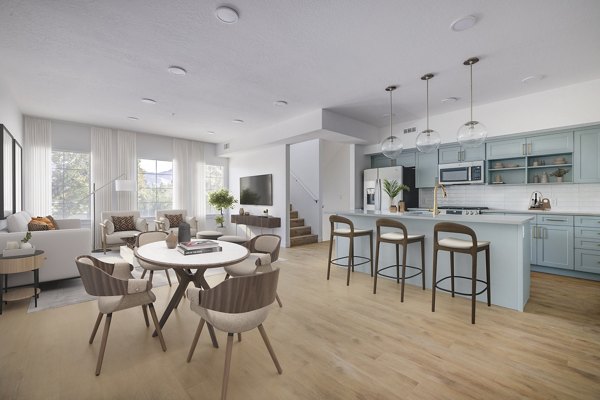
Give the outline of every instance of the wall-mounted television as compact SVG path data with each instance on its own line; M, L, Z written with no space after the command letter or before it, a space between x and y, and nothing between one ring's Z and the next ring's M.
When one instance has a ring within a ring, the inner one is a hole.
M266 174L264 175L260 175L244 177L240 177L240 205L256 205L273 206L272 174Z

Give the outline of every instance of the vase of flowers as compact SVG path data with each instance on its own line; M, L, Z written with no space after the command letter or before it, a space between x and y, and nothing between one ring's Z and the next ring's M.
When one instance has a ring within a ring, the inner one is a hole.
M564 178L564 177L569 171L569 170L561 168L558 168L558 169L550 174L551 176L555 176L556 178L556 182L563 182Z

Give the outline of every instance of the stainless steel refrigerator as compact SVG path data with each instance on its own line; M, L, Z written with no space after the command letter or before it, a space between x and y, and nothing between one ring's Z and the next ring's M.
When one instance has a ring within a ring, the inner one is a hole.
M364 169L363 204L364 210L387 211L390 205L390 198L383 190L383 180L397 180L401 185L403 182L403 166L397 166L393 167ZM402 190L399 195L394 199L396 203L404 199Z

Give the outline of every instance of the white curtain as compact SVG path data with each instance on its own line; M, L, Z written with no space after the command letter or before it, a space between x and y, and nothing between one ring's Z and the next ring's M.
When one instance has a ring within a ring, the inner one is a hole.
M175 209L186 209L189 216L196 216L202 226L205 219L206 210L205 201L206 196L204 178L204 147L201 142L178 139L173 139L173 201Z
M137 159L136 150L136 133L126 131L118 130L117 135L117 145L118 169L116 172L116 176L120 176L122 173L126 175L120 179L133 181L135 186L137 174L137 167L136 163ZM135 188L133 191L125 192L126 191L117 192L117 209L125 211L132 210L137 210L137 191Z
M51 159L52 150L51 139L51 122L48 120L25 116L24 121L23 172L23 193L24 209L29 212L33 216L45 216L51 214L52 194L52 182Z
M92 182L95 186L96 191L95 198L95 212L93 216L93 227L95 234L95 239L94 248L100 248L100 230L99 226L100 220L100 213L103 211L112 211L112 179L119 175L114 175L113 147L112 146L113 141L111 129L107 128L91 127L91 172Z

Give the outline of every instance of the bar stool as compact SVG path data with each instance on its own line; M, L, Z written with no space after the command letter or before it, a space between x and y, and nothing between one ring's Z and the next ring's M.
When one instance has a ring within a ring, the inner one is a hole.
M329 219L331 226L331 230L329 250L329 259L327 271L327 281L330 277L330 268L331 264L341 266L345 266L348 268L347 275L347 286L349 286L350 276L350 271L354 272L354 266L361 265L370 262L370 275L373 276L373 230L355 229L352 221L344 217L336 215L331 215ZM342 237L346 237L350 239L349 248L349 255L332 259L332 251L334 236ZM354 237L369 236L370 257L358 256L354 256ZM335 229L335 223L348 225L348 228L341 228ZM337 262L338 260L348 259L347 265L342 264ZM366 260L355 265L355 258Z
M375 271L373 293L376 294L378 275L390 278L396 278L398 284L400 281L399 247L403 246L402 270L401 303L404 299L405 280L420 275L422 276L422 289L425 290L424 254L425 250L424 243L425 235L409 235L404 224L396 220L383 218L376 221L377 230L376 245ZM395 245L396 253L396 264L379 269L380 243L390 243ZM420 243L421 255L421 268L418 267L406 265L407 251L407 246L411 243ZM391 232L381 233L382 228L393 228L400 229L402 232ZM396 276L386 275L383 271L396 267ZM406 277L406 268L410 268L419 271L407 277Z
M456 293L467 296L471 296L471 322L475 325L476 296L487 291L487 305L491 306L490 275L490 241L478 241L475 233L471 228L457 223L444 222L434 225L433 270L432 299L432 312L435 312L435 306L436 288L451 293L453 298ZM454 252L470 254L472 259L472 272L471 277L454 275ZM450 272L452 274L437 281L437 256L438 250L450 251ZM477 278L477 253L485 250L486 266L486 282ZM472 280L472 288L470 293L464 293L456 291L454 286L455 278ZM470 240L459 239L455 238L445 238L438 240L438 232L456 233L470 236ZM444 289L439 286L441 282L451 278L451 290ZM485 287L480 292L476 292L477 282L484 283Z

